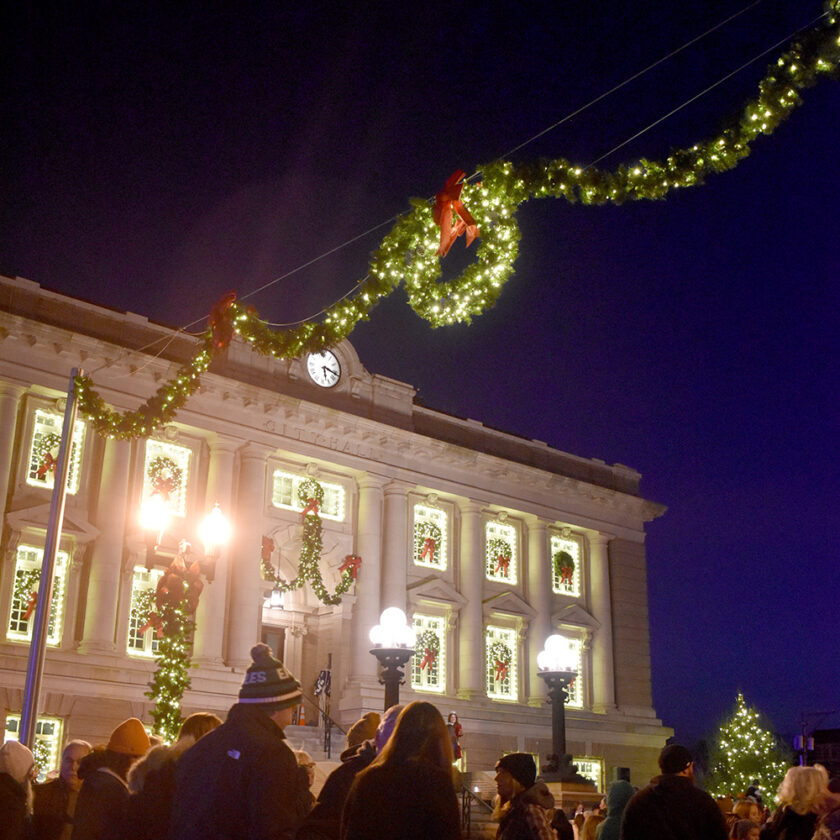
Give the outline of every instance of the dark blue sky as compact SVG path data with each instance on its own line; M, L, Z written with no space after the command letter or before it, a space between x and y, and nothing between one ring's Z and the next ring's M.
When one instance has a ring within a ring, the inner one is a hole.
M824 11L811 0L636 4L592 1L581 12L564 4L359 4L341 11L326 3L186 4L80 4L19 10L5 24L0 272L23 276L57 290L180 326L204 317L220 294L233 287L242 297L406 209L409 196L431 196L457 167L473 172L738 11L737 19L515 154L514 161L563 156L584 164L599 157L777 42L783 45L602 162L609 168L640 154L653 159L709 135L738 111L793 33ZM782 733L798 729L800 713L840 708L840 665L836 640L838 587L838 225L840 84L828 80L804 95L804 105L735 170L660 202L598 208L532 200L518 211L523 238L515 273L495 308L469 325L433 330L412 313L399 290L350 336L368 369L414 384L423 403L586 456L631 465L642 472L644 494L670 508L649 530L648 561L655 704L660 717L688 742L711 729L741 688ZM248 299L268 321L283 322L315 313L354 285L387 226ZM459 241L445 269L464 264Z

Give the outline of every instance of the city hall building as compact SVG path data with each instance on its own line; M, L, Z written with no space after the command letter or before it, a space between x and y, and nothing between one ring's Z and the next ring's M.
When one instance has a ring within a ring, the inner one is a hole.
M191 688L183 695L182 712L213 711L223 716L236 697L253 643L265 639L311 696L323 671L330 669L329 713L345 729L367 710L382 710L383 691L368 635L385 607L401 607L422 641L407 668L400 701L423 699L460 718L466 770L490 769L502 753L522 749L544 758L551 750L551 712L535 660L550 633L570 638L578 666L566 709L568 749L600 788L629 768L631 782L643 785L656 771L656 757L669 734L652 707L644 527L665 509L639 495L640 475L630 467L576 456L416 404L413 386L365 370L348 340L314 363L263 357L237 339L217 358L176 420L149 437L127 441L101 438L82 414L76 424L49 622L38 731L42 757L54 762L63 742L74 737L101 744L115 724L132 714L151 724L149 689L159 637L147 620L157 580L182 539L202 558L198 524L217 502L235 530L199 600L192 649ZM41 563L68 380L74 366L86 370L110 406L134 410L194 352L195 340L136 314L117 312L55 293L21 278L0 278L0 499L3 505L0 583L0 709L8 738L18 731L33 620L32 599ZM297 490L312 479L323 489L321 574L328 594L334 592L349 557L361 558L357 578L338 604L323 603L308 585L272 598L272 575L288 581L298 574L303 506ZM171 515L154 563L148 563L150 538L137 517L164 470L170 480L166 501ZM306 704L307 723L317 724L317 710Z

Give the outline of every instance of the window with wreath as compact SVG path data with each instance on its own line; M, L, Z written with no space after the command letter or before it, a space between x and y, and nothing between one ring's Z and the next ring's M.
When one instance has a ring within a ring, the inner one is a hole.
M38 769L38 779L42 782L46 777L48 772L59 769L61 745L63 741L63 720L59 718L41 717L35 722L35 740L33 752ZM6 717L4 741L18 741L20 736L21 715L16 713L8 713Z
M572 763L577 767L577 771L580 775L589 780L595 785L597 790L602 791L605 789L604 784L604 761L602 758L589 756L573 756Z
M153 619L155 608L155 594L158 583L163 573L162 568L149 570L142 566L135 566L133 573L129 617L127 648L128 653L139 656L154 657L158 651L160 632Z
M516 528L512 525L496 521L488 521L485 526L485 567L487 579L512 584L517 584L517 535Z
M35 413L29 455L26 481L29 485L51 489L54 485L55 473L63 423L63 415L38 409ZM83 420L77 420L74 426L74 431L70 451L70 460L66 490L71 495L78 491L80 484L81 463L85 436L85 424Z
M32 635L43 557L43 549L21 544L17 549L7 639L29 641ZM47 644L55 646L60 643L63 628L66 582L69 560L68 555L60 550L56 555L52 598L48 617L47 636Z
M487 626L485 633L486 677L487 696L493 699L516 700L518 696L518 651L516 630L497 626Z
M568 640L570 650L573 654L575 658L574 670L578 673L566 689L566 706L573 708L583 708L583 700L584 696L583 687L583 669L584 665L583 658L583 639L574 637L567 632L563 632Z
M445 691L446 666L445 621L444 617L425 615L415 613L413 617L413 628L416 633L415 654L411 661L411 685L413 689L441 692Z
M190 448L167 442L151 439L146 442L144 469L143 498L146 499L156 494L162 499L169 513L181 517L186 516L187 504L187 487L191 469L192 452Z
M555 593L577 597L581 595L581 560L582 556L581 543L578 538L558 535L552 535L550 540L552 572L552 588Z
M272 504L278 508L299 512L303 511L305 506L301 502L298 495L298 491L302 483L309 480L309 476L291 473L276 469L273 474L272 491ZM322 518L337 521L345 521L346 493L344 487L340 484L322 480L318 477L317 481L323 490L323 499L318 512Z
M447 565L449 531L447 514L444 510L425 504L419 503L414 505L413 512L413 558L414 564L442 570L446 569Z

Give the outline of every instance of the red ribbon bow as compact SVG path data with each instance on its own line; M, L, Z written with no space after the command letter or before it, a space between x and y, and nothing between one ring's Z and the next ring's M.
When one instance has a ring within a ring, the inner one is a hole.
M319 515L319 507L317 499L313 498L309 498L305 507L302 512L302 516L306 516L309 512L313 512L315 515Z
M214 348L219 350L227 346L232 339L234 331L230 316L230 310L236 298L236 292L229 291L219 299L212 309L208 320L212 333L212 343Z
M433 218L435 222L441 229L440 245L437 254L441 256L446 256L454 241L465 232L467 248L481 234L473 218L460 199L463 186L462 180L466 173L462 170L456 170L446 182L443 189L436 194L433 212ZM453 226L453 211L459 217Z
M54 472L58 460L49 452L44 454L41 464L38 469L36 474L38 479L44 479L47 473L51 471Z
M357 578L358 571L362 561L361 557L355 554L351 554L346 556L344 561L339 568L339 572L342 573L349 570L353 579Z
M29 595L26 608L23 617L24 620L28 620L32 614L36 607L37 603L37 592L33 590Z
M564 583L572 584L572 578L574 570L573 567L565 566L560 568L560 580L561 584Z
M495 680L503 680L507 677L508 667L509 663L508 662L497 659L495 661Z
M148 630L151 628L155 628L155 633L158 639L163 638L163 625L162 620L158 614L154 612L150 612L146 623L137 631L141 636Z
M432 666L436 658L435 652L431 648L425 648L423 659L421 661L420 666L421 670Z
M509 568L511 557L500 554L498 555L494 573L497 574L501 571L504 576L509 576Z
M275 543L273 539L264 535L262 538L261 555L261 560L266 563L270 564L271 560L271 556L275 549Z
M420 560L423 560L428 553L429 558L429 562L434 563L434 556L436 545L434 538L430 537L426 537L424 541Z

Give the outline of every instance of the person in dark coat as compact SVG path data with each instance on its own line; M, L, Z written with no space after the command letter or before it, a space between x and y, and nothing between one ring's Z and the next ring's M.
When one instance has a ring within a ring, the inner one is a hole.
M444 720L433 704L421 701L408 704L399 715L393 734L375 760L355 777L345 804L341 824L341 840L460 840L461 836L458 804L452 778L452 754L450 740Z
M610 785L606 799L607 806L606 819L597 829L596 836L599 840L620 840L620 834L622 819L625 807L635 792L633 787L627 780L617 780Z
M291 723L293 712L300 705L302 696L299 684L273 655L267 645L261 643L251 648L252 664L248 669L236 704L231 707L225 723L202 738L181 756L176 767L176 789L170 833L171 840L219 840L224 837L242 840L291 840L304 816L308 789L306 771L298 766L294 754L286 743L283 728Z
M0 746L0 840L23 840L28 830L32 796L31 783L35 771L34 756L26 746L16 741L9 741Z
M778 790L776 799L779 805L771 818L760 830L760 840L811 840L816 829L818 818L829 797L828 782L828 773L822 765L817 764L813 766L796 766L789 768Z
M536 767L533 757L526 753L510 753L499 759L495 765L498 796L498 806L494 813L499 822L495 840L553 840L553 830L551 826L554 804L554 798L543 781L536 782Z
M562 808L556 808L551 820L551 825L557 836L557 840L574 840L574 830L570 821Z
M118 726L112 733L105 749L96 749L80 761L78 773L82 780L73 820L72 840L121 840L125 827L129 795L126 779L131 765L139 758L147 753L150 747L150 741L141 721L136 718L129 718Z
M649 785L636 793L630 800L625 808L621 831L621 840L665 840L672 837L681 840L727 840L728 834L723 814L711 796L694 785L693 760L690 752L681 745L674 744L665 747L659 755L659 765L663 774L652 779Z
M73 740L66 744L62 752L59 776L33 787L34 796L32 824L32 835L37 840L70 840L73 828L73 819L78 795L82 782L78 775L79 762L91 752L91 746L87 741Z

